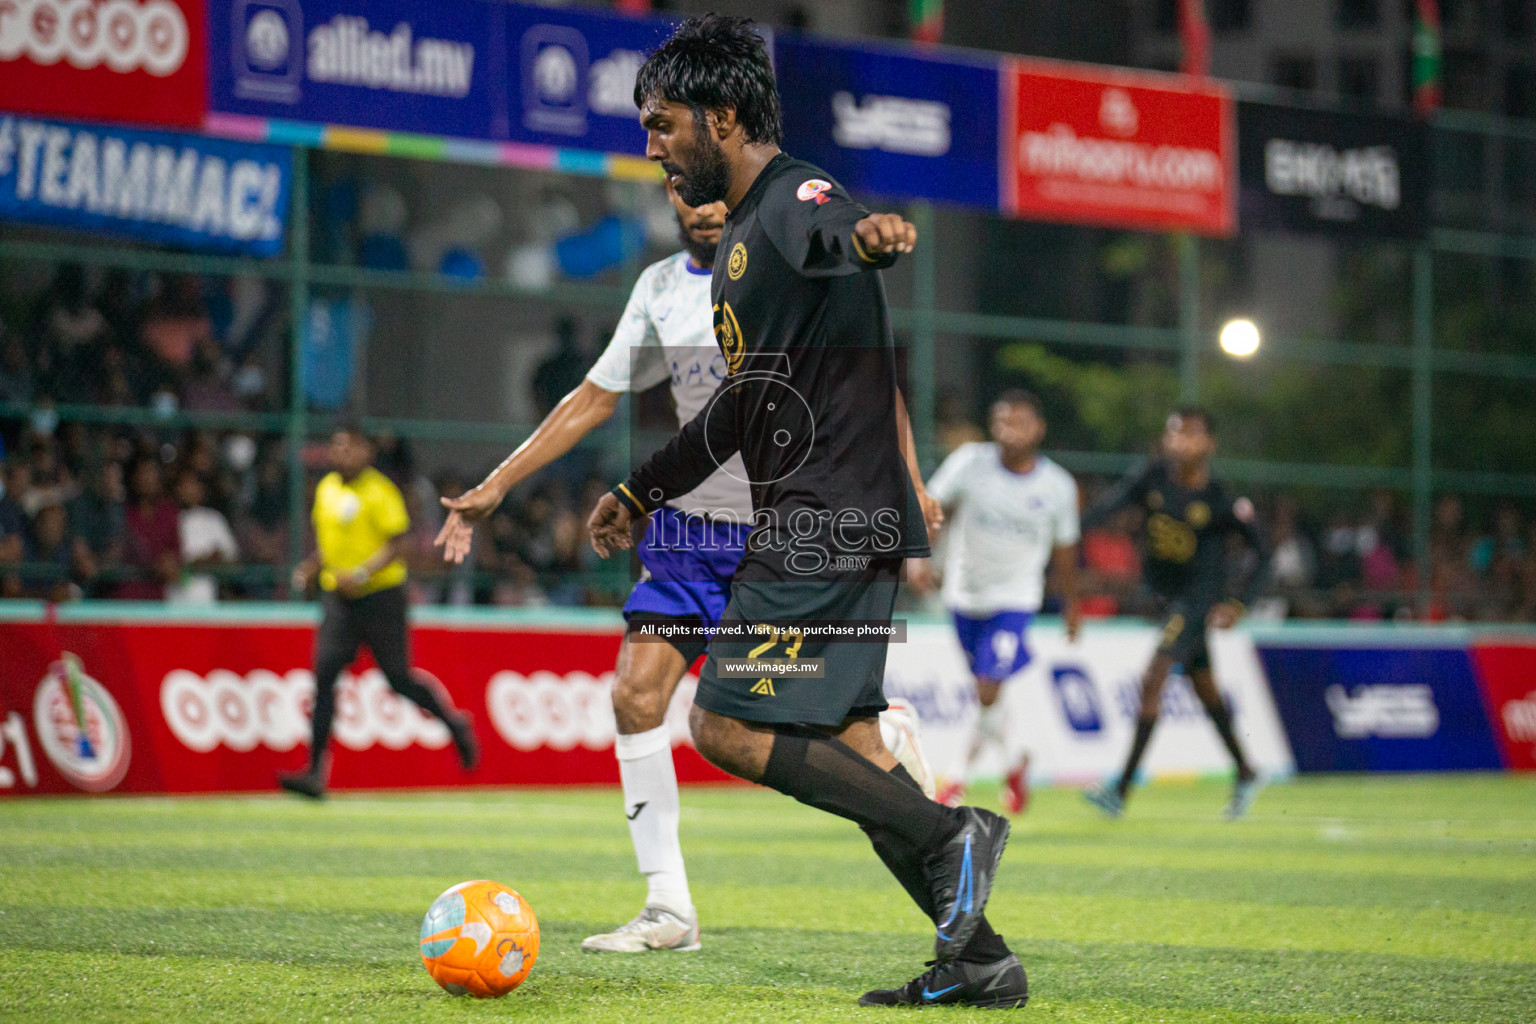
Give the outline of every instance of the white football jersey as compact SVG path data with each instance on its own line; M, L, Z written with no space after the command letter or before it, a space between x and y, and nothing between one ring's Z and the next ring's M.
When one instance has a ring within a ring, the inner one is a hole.
M1080 534L1077 485L1070 473L1044 456L1038 456L1030 473L1014 473L1004 466L996 443L968 443L953 451L928 484L928 492L951 512L947 520L943 595L946 605L965 614L978 615L1008 610L1038 611L1043 600L1045 577L1054 548L1078 542Z
M640 275L611 341L587 375L589 381L610 392L641 392L669 379L680 427L691 421L704 407L726 374L726 362L715 341L711 303L711 272L693 267L685 251L648 266ZM739 454L733 455L697 488L667 503L685 512L729 519L743 524L752 522L752 506L745 467Z

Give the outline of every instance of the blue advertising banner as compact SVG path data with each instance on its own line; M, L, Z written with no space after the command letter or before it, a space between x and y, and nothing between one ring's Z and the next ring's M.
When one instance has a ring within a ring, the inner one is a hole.
M647 54L667 39L676 23L672 21L516 5L506 6L507 22L510 138L520 142L643 156L647 137L639 126L633 92L636 75Z
M1288 647L1259 643L1258 650L1299 771L1383 771L1498 770L1503 765L1466 646L1390 647Z
M480 139L506 139L508 134L504 37L508 5L482 0L208 0L210 108L212 112Z
M282 252L291 172L290 152L284 148L168 133L102 127L6 116L0 119L0 221L18 221L101 232L190 248L223 250L263 256Z
M777 76L785 110L786 152L824 168L850 190L896 197L917 197L994 210L999 204L999 68L993 61L957 55L931 56L880 49L861 49L781 35L776 41Z

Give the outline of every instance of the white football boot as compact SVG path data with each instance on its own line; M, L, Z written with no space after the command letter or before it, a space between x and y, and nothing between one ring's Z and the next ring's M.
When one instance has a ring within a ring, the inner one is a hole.
M926 796L933 800L936 790L936 780L922 749L920 720L914 708L903 699L889 700L889 708L880 714L879 723L883 742L891 753L921 787Z
M640 953L653 950L694 951L701 949L699 924L696 909L686 918L662 907L647 906L631 921L611 932L591 936L584 940L581 947L584 951L598 953Z

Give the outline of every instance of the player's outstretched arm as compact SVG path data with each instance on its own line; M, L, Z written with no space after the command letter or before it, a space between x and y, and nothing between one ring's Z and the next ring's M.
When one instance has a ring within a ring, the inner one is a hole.
M510 490L520 482L568 452L587 434L612 416L620 396L585 379L579 386L562 399L527 439L477 486L459 497L441 499L442 505L451 511L434 542L443 548L445 561L460 564L470 551L473 525L492 514Z
M723 380L698 414L677 434L610 493L636 518L644 517L666 502L696 488L739 450L737 430L739 382L728 376Z
M824 180L812 178L795 188L777 182L765 197L758 221L785 260L807 278L848 275L892 266L900 254L911 252L918 242L916 228L897 214L872 213L852 200L846 192Z

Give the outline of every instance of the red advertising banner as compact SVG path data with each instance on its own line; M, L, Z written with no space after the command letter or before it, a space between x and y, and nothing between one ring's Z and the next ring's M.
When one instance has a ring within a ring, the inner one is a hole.
M1536 770L1536 643L1514 641L1506 642L1475 643L1471 649L1488 715L1499 743L1505 767L1511 769Z
M313 627L293 623L33 622L0 622L0 795L77 792L196 793L274 790L276 772L302 768L308 756ZM618 783L610 692L621 630L431 625L413 629L413 662L419 674L440 683L457 707L473 713L483 761L472 774L460 770L445 727L393 693L366 658L341 678L332 744L331 786L340 789ZM679 779L717 782L725 777L684 744L676 750ZM694 679L682 683L670 719L675 743L685 743Z
M201 128L207 108L207 41L205 0L0 0L0 111L162 126Z
M1235 112L1231 94L1215 83L1144 73L1124 72L1018 59L1007 64L1002 77L1001 193L1004 213L1023 218L1151 230L1185 230L1223 237L1235 232Z

